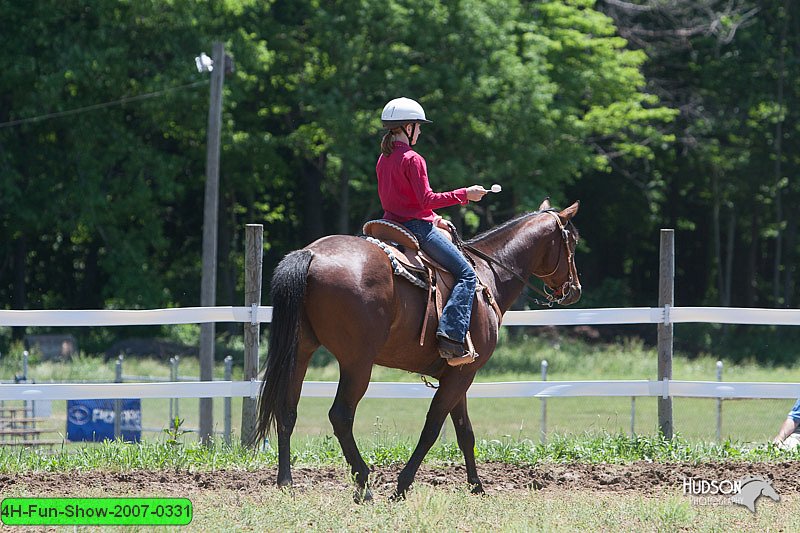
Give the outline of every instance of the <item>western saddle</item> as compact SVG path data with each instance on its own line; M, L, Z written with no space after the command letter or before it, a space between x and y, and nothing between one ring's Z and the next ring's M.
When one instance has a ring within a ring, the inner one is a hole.
M423 346L428 324L429 315L434 311L438 320L454 284L454 276L446 269L421 250L417 238L403 226L385 219L368 221L363 227L363 238L380 247L389 259L394 274L403 278L423 290L427 291L426 310L422 325L419 344ZM487 301L497 315L499 324L502 317L502 313L494 300L490 290L479 280L476 291L484 293ZM466 339L466 349L474 359L478 357L468 331ZM451 242L458 244L461 241L453 228L453 233L441 230ZM474 265L472 258L465 254L468 261Z

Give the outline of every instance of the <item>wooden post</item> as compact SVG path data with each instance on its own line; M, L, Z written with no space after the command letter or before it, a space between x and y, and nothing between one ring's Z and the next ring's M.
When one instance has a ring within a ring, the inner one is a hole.
M246 249L245 266L245 306L257 310L261 303L262 278L263 240L263 226L259 224L247 224L246 229L246 236L245 245ZM252 320L244 325L244 381L256 379L259 369L259 354L260 324ZM245 396L242 407L241 440L244 446L256 444L253 441L255 432L257 413L257 400Z
M674 229L662 229L660 236L659 298L658 305L665 309L665 320L658 325L658 381L672 380L673 328L669 313L674 304ZM658 400L658 417L660 431L666 439L673 439L673 423L672 398L660 396Z
M207 137L206 185L205 190L202 256L201 307L210 307L216 305L216 289L219 175L222 98L225 68L224 43L214 42L212 56L214 67L211 73L210 92L210 102ZM215 323L202 323L200 335L200 381L213 381ZM199 438L204 443L209 443L213 428L213 398L201 398L199 404Z

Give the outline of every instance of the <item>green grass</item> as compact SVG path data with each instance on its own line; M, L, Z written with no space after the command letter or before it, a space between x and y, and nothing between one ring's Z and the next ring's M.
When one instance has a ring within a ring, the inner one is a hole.
M253 495L222 494L214 497L203 495L194 499L195 517L192 526L203 529L232 520L237 530L304 531L647 531L770 531L779 527L786 531L795 530L800 526L797 500L762 503L754 517L744 508L692 506L687 499L677 494L667 494L657 498L626 494L546 493L505 494L476 498L463 489L447 490L421 485L413 490L406 501L399 503L377 501L369 505L356 505L348 492L309 490L300 496L270 488Z
M293 491L277 490L271 483L249 492L219 488L200 492L189 483L186 488L136 489L129 486L72 486L61 482L49 496L91 497L126 496L187 496L194 506L193 530L224 530L397 531L463 531L588 530L655 531L698 530L702 531L769 530L779 524L785 531L800 528L800 501L788 493L778 504L762 498L755 515L740 507L704 507L694 505L674 487L665 487L662 493L651 495L557 489L504 492L498 489L483 498L470 495L466 486L432 486L422 483L414 485L406 501L392 503L381 496L369 505L354 505L351 491L309 486ZM25 473L87 471L169 471L186 473L240 470L242 477L261 469L274 469L277 457L273 449L254 451L219 443L207 448L194 443L173 444L163 441L133 445L115 442L49 452L0 448L0 473L16 480L4 488L4 496L43 496L27 486ZM669 441L656 437L629 437L622 434L555 439L545 445L522 441L481 441L476 448L479 462L495 461L523 465L582 462L619 463L634 461L700 462L717 461L780 461L800 458L800 454L780 452L769 446L750 448L728 443L721 445L696 445L679 438ZM295 466L341 465L343 480L346 471L339 447L329 439L316 439L295 455ZM365 459L378 467L406 460L411 451L408 443L366 442ZM462 459L455 445L435 445L425 462L431 464L451 464Z
M353 504L351 492L310 488L301 492L287 491L267 486L253 493L224 489L179 495L192 500L194 515L189 531L370 531L381 532L414 531L760 531L791 531L800 529L800 500L785 498L778 502L760 500L756 515L739 506L710 507L694 506L686 497L669 491L657 497L629 494L533 491L516 494L500 494L478 497L470 495L466 488L433 487L421 484L413 489L406 500L397 503L379 499L368 505ZM108 497L107 488L88 487L80 491L84 497ZM24 484L16 484L5 493L6 497L27 496ZM91 531L117 531L119 527L92 527ZM154 496L150 493L134 492L114 496ZM126 531L152 531L152 528L126 527ZM89 528L75 528L87 532Z
M164 437L133 444L113 440L95 444L75 444L52 450L0 447L0 473L41 471L52 472L98 469L116 471L144 470L211 471L222 469L251 470L277 465L277 450L268 444L257 450L246 448L235 442L230 445L218 441L209 447L179 438L175 443ZM518 465L534 465L544 463L629 463L637 461L674 462L743 461L781 461L800 458L800 452L785 452L767 444L752 446L729 442L701 444L689 442L679 436L670 441L658 436L587 435L572 437L555 437L545 444L524 440L481 440L476 443L476 458L481 462L499 462ZM377 436L361 440L364 459L373 466L385 466L406 462L415 445L409 440L391 440ZM330 437L316 439L308 439L293 450L293 462L305 465L345 465L337 440ZM432 464L462 462L463 456L455 443L439 443L432 448L424 461Z
M694 505L674 487L665 486L663 492L650 496L633 493L608 493L585 490L552 489L508 492L498 489L481 498L469 494L466 485L434 486L416 483L405 501L392 503L382 496L368 505L353 504L352 491L310 486L293 491L278 490L272 483L260 485L257 491L243 491L220 488L200 491L189 482L185 487L133 488L129 485L72 485L60 478L50 478L55 485L45 495L71 497L174 496L190 498L194 507L192 530L355 531L525 531L529 530L652 531L696 530L705 531L769 530L779 524L785 531L800 528L800 501L788 494L777 504L763 497L754 516L741 507L704 507ZM193 442L171 444L165 439L134 444L113 442L64 448L53 453L0 447L0 475L15 482L4 486L3 496L41 496L41 485L26 488L27 473L45 472L54 474L81 471L124 472L178 472L188 477L197 472L240 471L243 477L261 470L274 470L277 460L275 449L267 448L256 451L217 443L207 448ZM679 437L670 441L657 437L629 437L625 435L587 435L573 438L556 437L546 444L511 440L478 442L476 449L478 461L525 465L584 462L593 463L663 462L780 461L800 459L800 453L782 452L768 445L749 447L729 442L722 444L692 444ZM307 441L293 456L294 466L340 466L343 481L346 477L345 463L337 443L328 437ZM368 464L384 466L406 461L413 445L409 442L391 442L378 435L361 443ZM463 460L457 446L451 443L435 445L424 462L435 465L459 463Z

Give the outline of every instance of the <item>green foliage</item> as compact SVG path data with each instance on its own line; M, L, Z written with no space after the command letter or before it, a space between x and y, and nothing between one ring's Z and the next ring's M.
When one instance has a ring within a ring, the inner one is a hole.
M0 298L19 308L125 308L197 305L207 99L206 77L193 71L192 57L222 38L236 66L226 79L223 116L219 303L241 302L242 222L263 222L266 226L267 269L286 251L330 231L351 232L365 219L380 214L373 175L379 135L378 111L387 100L402 93L420 100L435 120L418 147L430 161L432 183L438 190L476 183L503 182L508 193L487 208L503 216L536 206L545 194L563 196L563 187L583 171L608 165L598 145L636 159L653 157L649 145L670 140L652 128L672 115L643 90L643 53L626 50L610 19L593 9L591 2L472 1L458 4L438 0L331 2L227 2L210 5L187 2L120 3L104 1L85 6L55 2L0 2L6 25L5 38L15 52L2 60L0 123L85 108L82 112L0 128L0 254L8 259L0 269ZM453 214L479 230L491 218L479 206L474 212ZM164 90L158 97L92 109L87 106Z
M182 443L179 439L188 432L182 429L183 424L184 420L176 416L172 422L172 424L170 427L163 430L165 434L166 438L165 442L170 445L177 446L181 445Z
M54 453L36 449L0 447L0 473L45 471L50 472L97 469L116 471L144 470L211 471L225 468L250 471L277 465L277 451L271 447L258 450L243 447L237 441L230 444L215 442L208 446L197 443L177 445L167 439L134 444L108 440L97 444L63 446ZM498 462L520 465L534 465L542 463L628 463L636 461L673 462L764 461L784 461L798 458L800 452L782 451L771 445L752 447L729 441L719 444L692 444L678 437L671 440L656 437L603 434L568 437L556 437L546 444L536 444L529 441L481 441L476 444L476 458L482 462ZM309 465L343 464L343 458L338 443L330 437L308 441L293 451L294 464ZM410 443L389 441L365 447L364 455L367 462L377 467L405 463L412 450ZM461 460L461 452L454 443L434 446L425 461L429 463L448 463Z
M195 72L192 58L222 40L236 68L226 76L223 110L218 303L229 306L242 302L243 225L254 221L265 224L265 280L284 253L327 233L355 233L364 220L381 215L373 172L380 136L379 111L386 101L401 94L419 99L435 122L425 128L418 149L427 159L434 190L502 182L505 193L443 212L473 233L537 206L545 195L562 207L575 198L584 200L576 223L583 228L578 260L588 306L655 305L658 270L657 233L663 226L677 229L677 302L681 305L793 306L795 298L798 217L791 207L800 201L800 187L792 177L798 169L798 64L797 5L785 2L739 3L731 10L711 1L703 10L687 0L630 10L628 4L574 0L486 0L231 1L219 2L23 2L0 0L8 53L0 62L0 297L7 308L143 308L198 304L208 98L207 75ZM73 331L82 346L96 352L131 330ZM749 337L749 328L711 329L706 346ZM781 340L780 361L791 361L787 342ZM7 350L12 336L1 331L0 349Z
M682 324L676 329L675 347L685 353L694 354L715 353L724 354L726 360L736 363L752 362L768 367L795 367L800 359L797 349L800 338L799 328L783 326L745 326L733 327L729 325L703 324Z

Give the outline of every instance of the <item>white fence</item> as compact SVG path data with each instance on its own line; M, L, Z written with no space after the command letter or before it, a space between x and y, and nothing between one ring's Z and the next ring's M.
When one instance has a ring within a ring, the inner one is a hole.
M587 381L534 381L487 383L474 383L467 396L476 398L549 397L679 397L741 399L769 398L782 399L800 397L800 383L774 383L663 380ZM595 309L510 311L504 315L503 326L644 324L713 323L776 325L800 325L800 310L787 309L689 307L664 307L658 308ZM147 310L56 310L52 311L0 310L0 326L104 326L182 324L214 322L270 323L273 309L266 306L239 307L180 308ZM0 384L0 400L122 399L131 397L146 398L187 398L256 397L260 383L256 381L200 381L190 382L83 384ZM372 382L366 393L367 398L431 398L434 391L422 384L407 383ZM337 382L309 382L304 383L302 395L312 397L335 397Z
M488 398L539 397L542 404L542 439L545 435L546 397L631 397L632 432L635 397L657 397L659 430L670 439L673 433L672 397L717 398L717 433L719 438L722 399L753 398L795 398L800 396L800 383L753 383L686 381L672 380L673 324L693 322L775 325L800 325L800 310L738 308L674 307L674 230L661 229L658 307L648 308L512 311L504 315L503 326L655 324L658 330L658 372L656 380L602 381L547 381L543 372L542 381L499 383L474 383L467 396ZM72 311L0 310L0 326L101 326L187 324L223 322L238 322L244 325L245 352L243 381L206 381L150 383L78 384L18 384L0 385L0 400L21 400L159 398L201 398L200 436L204 439L210 434L210 403L203 398L243 397L241 434L243 442L248 442L255 429L258 362L259 324L271 322L272 308L260 305L263 246L263 226L249 223L246 227L245 264L245 307L208 307L146 310L82 310ZM419 383L371 383L365 396L375 398L430 398L435 392ZM302 392L304 396L335 397L336 382L305 382ZM201 374L211 374L212 358L200 356Z

